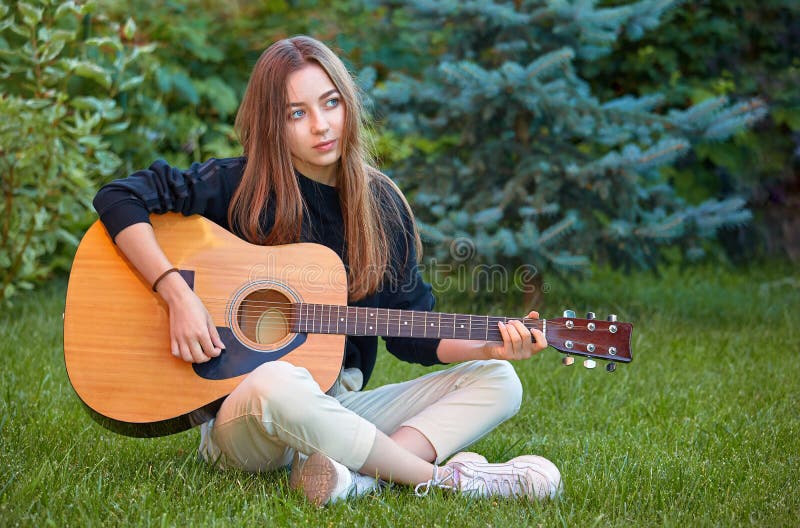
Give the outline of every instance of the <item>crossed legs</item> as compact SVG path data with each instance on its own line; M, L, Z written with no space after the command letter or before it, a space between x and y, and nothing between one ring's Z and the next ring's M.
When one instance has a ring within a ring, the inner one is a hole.
M400 483L414 484L428 480L433 472L433 464L480 438L517 411L521 400L521 385L511 366L503 361L479 361L465 363L406 382L380 387L373 390L346 392L335 397L324 394L305 369L280 361L265 364L253 371L225 401L216 418L209 440L220 455L220 464L250 471L265 471L288 465L295 450L305 454L319 452L355 471Z

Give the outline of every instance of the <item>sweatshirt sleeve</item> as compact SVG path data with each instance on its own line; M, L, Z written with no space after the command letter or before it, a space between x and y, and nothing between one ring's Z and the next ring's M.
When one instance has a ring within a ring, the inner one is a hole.
M394 239L392 265L396 280L386 285L381 293L384 298L384 306L388 308L421 311L431 311L435 304L435 298L432 292L432 287L423 279L418 266L413 227L413 220L408 214L400 198L391 191L401 216L402 227L398 226ZM425 365L441 364L436 352L440 339L397 337L384 337L389 352L403 361Z
M112 239L125 228L136 223L149 222L149 215L170 212L179 212L185 215L200 214L227 228L227 208L234 191L240 180L244 162L240 157L222 160L211 159L201 164L195 163L185 170L172 167L162 160L158 160L147 169L138 171L125 178L112 181L100 189L94 199L93 205Z

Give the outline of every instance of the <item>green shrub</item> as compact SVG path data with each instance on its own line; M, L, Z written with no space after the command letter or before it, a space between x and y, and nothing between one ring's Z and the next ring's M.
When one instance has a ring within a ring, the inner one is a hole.
M120 39L132 31L133 21L121 26L108 22L98 25L102 31L93 37L87 36L93 5L46 0L16 3L15 9L0 4L0 117L0 173L2 177L0 213L0 304L7 304L18 289L27 289L56 270L68 268L77 240L75 236L91 219L90 200L99 181L113 173L119 164L119 158L110 151L107 139L125 130L128 124L114 97L137 86L142 77L130 67L153 48L125 45Z

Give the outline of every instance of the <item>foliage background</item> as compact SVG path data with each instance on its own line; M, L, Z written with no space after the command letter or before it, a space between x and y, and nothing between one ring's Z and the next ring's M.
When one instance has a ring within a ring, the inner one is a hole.
M417 129L401 135L391 121L405 110L380 99L393 75L424 81L454 46L479 46L473 35L450 24L419 26L427 5L426 1L316 0L223 3L200 0L157 2L151 0L86 2L29 1L3 5L0 11L0 82L3 118L1 159L4 224L0 244L0 299L5 303L21 288L28 288L67 269L79 235L93 218L88 202L99 184L146 166L159 156L180 167L213 156L237 155L240 151L231 125L252 64L270 41L301 32L314 35L339 49L362 83L377 98L375 139L382 166L403 184L425 223L433 204L423 190L426 162L447 155L453 145L445 134L432 139ZM684 108L721 95L738 102L756 96L767 102L768 118L724 141L699 141L686 157L657 168L658 175L689 209L709 199L745 198L757 214L755 223L745 227L743 213L732 208L728 229L718 230L722 245L692 242L661 234L661 243L685 245L693 257L702 246L708 258L738 261L757 255L798 257L797 200L800 115L797 87L798 71L798 9L796 2L772 0L754 6L745 1L659 2L650 0L636 3L661 14L653 30L638 33L619 25L599 38L609 53L578 53L573 65L601 101L660 92L665 102L654 112ZM452 257L452 247L444 243L465 234L479 243L484 260L509 264L534 263L547 271L569 271L589 257L628 266L633 260L647 267L688 254L646 250L650 242L639 236L621 256L603 251L595 238L576 249L563 240L561 225L542 216L533 226L557 241L545 260L516 249L517 261L501 260L516 223L486 234L479 221L471 231L452 228L445 238L434 236L441 258ZM532 10L544 2L441 2L489 21L504 9ZM618 2L553 3L546 9L577 8L587 13L613 13ZM649 191L647 181L628 186L622 196ZM571 41L568 33L551 39L585 49L586 42ZM584 207L601 211L605 199L592 198ZM586 238L597 226L570 228ZM433 227L453 225L449 217ZM465 181L481 172L474 166ZM568 158L567 150L553 156Z
M728 257L738 262L756 253L763 255L783 254L797 261L800 256L800 194L800 92L796 87L800 85L800 17L797 3L789 0L769 0L764 2L705 0L687 3L668 13L657 31L649 32L635 44L624 36L614 44L614 51L607 57L582 68L597 94L603 98L622 93L643 95L655 91L664 93L667 103L682 105L721 95L736 97L759 95L769 104L768 117L726 143L707 142L695 148L691 154L664 171L680 194L695 202L711 197L745 196L757 220L748 226L725 232L721 238Z

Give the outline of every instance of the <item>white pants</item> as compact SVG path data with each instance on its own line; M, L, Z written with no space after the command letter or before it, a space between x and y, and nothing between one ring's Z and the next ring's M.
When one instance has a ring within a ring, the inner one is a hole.
M320 452L356 471L363 466L373 446L377 429L389 435L401 427L412 427L424 435L435 449L438 462L479 439L518 411L522 395L521 384L513 368L507 361L470 361L406 382L388 385L365 391L349 390L347 376L342 376L330 395L322 392L306 369L281 361L267 363L257 368L227 397L214 420L203 425L200 452L208 462L255 472L275 469L288 465L295 450L308 454ZM349 384L360 386L360 380Z

